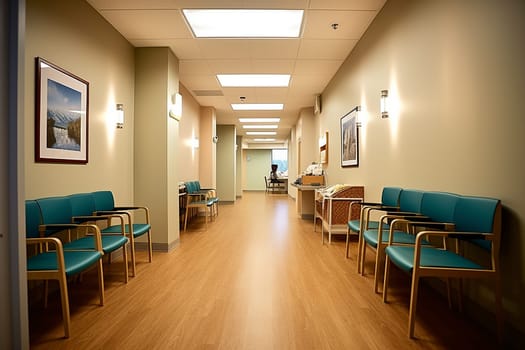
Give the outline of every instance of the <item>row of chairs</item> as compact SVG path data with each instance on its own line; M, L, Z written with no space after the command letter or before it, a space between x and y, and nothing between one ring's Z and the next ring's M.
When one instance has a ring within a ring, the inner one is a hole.
M499 255L501 228L501 202L496 199L480 197L466 196L449 193L404 189L396 187L384 187L381 202L377 203L365 202L361 203L360 219L348 221L346 256L349 256L349 235L351 231L359 235L357 265L358 273L365 274L365 256L368 249L375 250L374 292L378 292L379 279L382 272L381 267L384 266L383 301L387 303L387 293L390 269L393 264L412 276L408 332L409 337L414 337L415 319L419 281L422 277L435 277L446 278L449 303L452 307L449 279L454 278L485 278L493 280L495 284L495 295L497 327L497 335L502 339L503 326L499 264ZM465 249L473 245L487 252L490 258L487 266L464 254ZM461 309L461 298L459 294L458 299Z
M206 230L207 229L208 219L208 215L212 219L213 217L218 215L218 211L219 197L217 196L216 189L210 188L201 188L200 181L189 181L185 183L185 187L186 199L183 205L185 206L184 223L184 231L186 231L188 218L194 214L198 214L201 209L204 213Z
M60 291L65 337L70 337L71 328L68 291L68 279L94 267L97 269L98 278L99 300L100 305L104 305L104 283L102 257L108 255L110 263L112 253L122 250L124 283L128 283L128 244L131 251L131 260L132 276L136 276L135 239L147 234L149 262L152 261L151 225L148 208L143 206L115 206L112 191L97 191L90 193L82 193L65 196L43 198L34 200L26 200L26 240L28 247L27 272L28 280L44 280L45 293L44 300L47 307L48 280L58 280ZM143 223L134 222L131 212L142 211L145 218Z

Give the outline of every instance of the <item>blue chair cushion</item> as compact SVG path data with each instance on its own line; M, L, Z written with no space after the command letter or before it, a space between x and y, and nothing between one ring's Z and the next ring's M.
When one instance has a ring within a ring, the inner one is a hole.
M133 235L134 237L138 237L146 233L151 229L151 225L149 224L133 224ZM121 231L121 226L119 225L115 225L102 229L101 231L104 237L105 232L106 233L120 233ZM129 226L127 223L125 226L125 232L129 234Z
M385 187L382 192L382 197L381 201L383 205L388 206L397 207L399 204L399 198L402 191L402 188L396 187Z
M103 255L97 251L64 251L65 271L66 275L69 276L77 274L85 270L97 262ZM53 251L51 252L45 252L28 258L27 263L27 270L30 271L42 271L40 270L49 271L58 270L57 259L57 253Z
M430 247L422 247L421 254L420 266L425 267L461 268L466 269L481 269L483 267L473 262L450 251L438 249ZM388 246L385 250L386 255L390 258L391 262L406 272L412 272L414 263L414 247L408 246Z
M92 216L96 210L95 201L94 195L90 193L80 193L78 194L73 194L68 196L70 201L71 205L72 216Z
M40 208L35 200L25 200L26 220L26 238L39 238L39 226L41 223L41 217Z
M115 207L113 195L111 191L96 191L92 193L95 202L95 206L97 211L113 211Z
M120 235L102 235L101 239L102 247L104 253L110 253L124 246L128 242L128 238L124 236ZM95 249L95 242L93 236L86 236L81 238L65 244L63 245L65 250Z
M393 242L396 243L401 244L414 245L416 236L405 232L396 230L394 233L394 237ZM363 237L366 242L372 247L377 248L378 242L378 233L377 229L369 229L364 232ZM384 231L383 229L382 234L382 243L388 243L389 237L389 231ZM423 240L423 244L427 245L431 243L427 242L429 241Z
M352 220L348 222L348 228L353 231L356 232L360 232L360 220L358 219L356 220ZM368 229L373 230L373 229L377 229L379 226L379 222L377 221L369 221L368 224ZM383 228L387 230L389 229L389 225L385 224L384 223Z

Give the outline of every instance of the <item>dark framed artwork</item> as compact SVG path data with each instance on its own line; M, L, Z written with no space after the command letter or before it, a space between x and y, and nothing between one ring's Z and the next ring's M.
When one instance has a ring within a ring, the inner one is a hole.
M89 127L88 118L89 86L88 82L37 56L36 61L36 101L35 140L35 161L47 163L69 163L86 164L88 160L88 134Z
M357 118L358 106L349 112L340 119L341 145L341 167L357 167L359 163L359 144L357 122Z

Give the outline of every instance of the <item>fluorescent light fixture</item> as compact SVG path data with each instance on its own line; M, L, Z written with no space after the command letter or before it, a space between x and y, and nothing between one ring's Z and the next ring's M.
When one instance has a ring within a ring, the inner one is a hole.
M278 123L280 122L280 118L239 118L239 122L244 123Z
M183 9L182 11L195 37L200 38L298 38L300 35L304 12L303 10L298 10L234 9Z
M251 104L241 103L239 104L231 104L233 110L283 110L284 106L283 104Z
M246 129L276 129L279 127L276 125L243 125L243 128Z
M276 132L274 131L249 131L245 133L248 135L276 135Z
M254 138L253 141L258 142L271 142L277 140L274 138Z
M224 87L288 87L290 80L290 74L218 74L217 77L221 86Z

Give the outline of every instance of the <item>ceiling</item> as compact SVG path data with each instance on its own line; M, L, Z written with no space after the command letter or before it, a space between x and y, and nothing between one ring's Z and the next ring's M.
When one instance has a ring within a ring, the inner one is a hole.
M288 138L291 127L296 124L300 109L313 106L317 95L322 92L387 0L87 0L99 13L135 47L170 47L179 60L179 81L186 87L201 106L212 106L216 108L217 124L237 125L237 134L244 135L244 131L238 121L239 117L281 117L276 138L281 141ZM301 38L287 39L195 39L182 14L182 8L208 8L305 9ZM222 88L215 75L229 73L259 73L292 74L289 88ZM284 111L233 111L230 104L239 102L242 95L247 103L284 103ZM337 30L332 29L334 22L338 24Z

